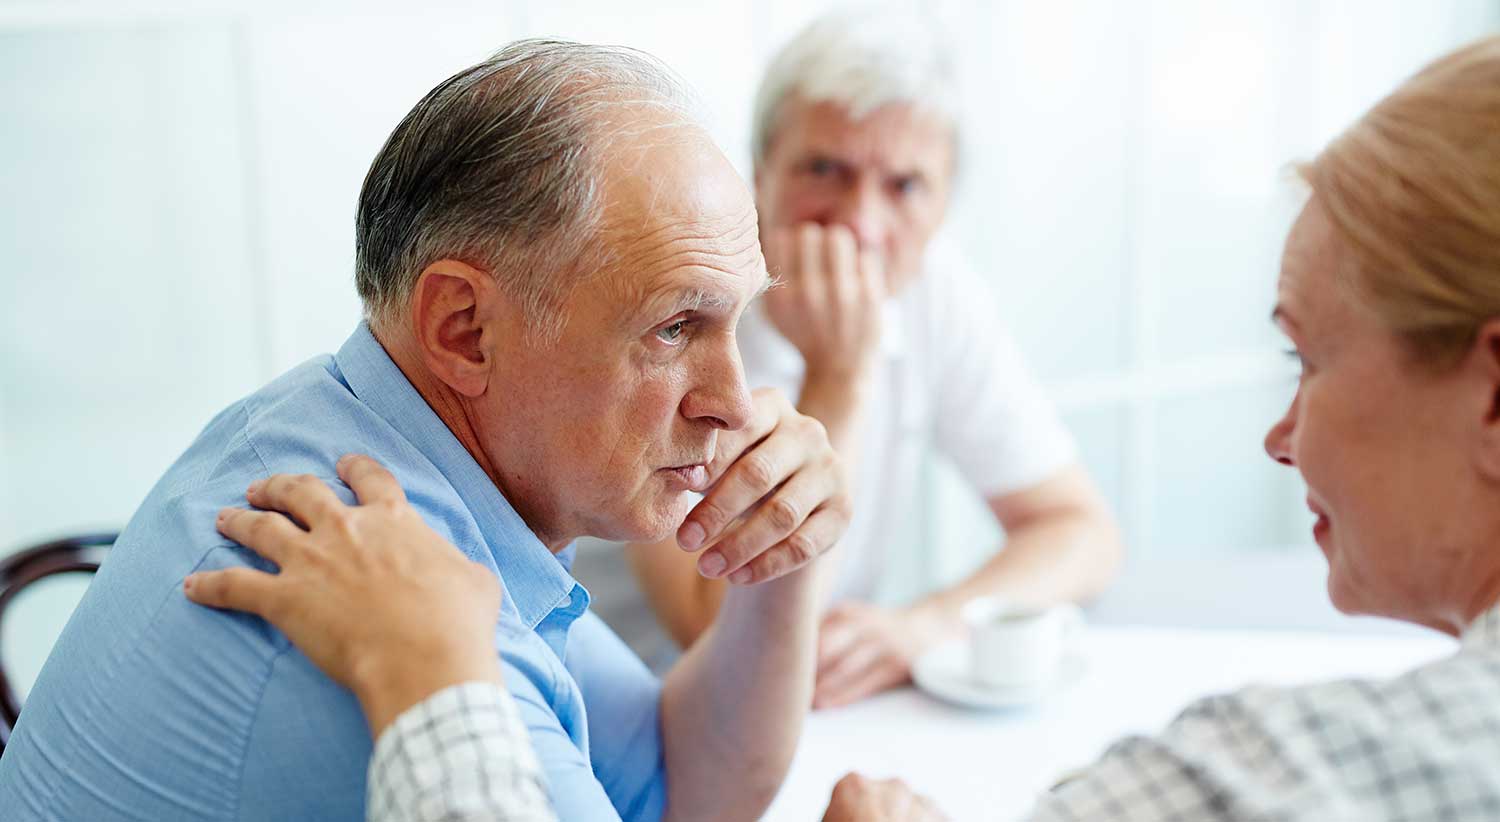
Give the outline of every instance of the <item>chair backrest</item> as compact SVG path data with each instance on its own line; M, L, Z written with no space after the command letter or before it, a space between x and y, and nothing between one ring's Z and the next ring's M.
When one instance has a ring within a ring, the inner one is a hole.
M25 549L0 559L0 637L7 611L23 590L45 578L64 573L93 573L98 570L106 553L118 537L118 533L106 532L68 537ZM21 703L5 664L4 648L0 646L0 753L2 753L19 716Z

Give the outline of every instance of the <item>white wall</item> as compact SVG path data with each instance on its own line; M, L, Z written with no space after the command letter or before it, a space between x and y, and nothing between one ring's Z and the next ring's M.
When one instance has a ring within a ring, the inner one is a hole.
M359 316L351 275L354 201L368 161L404 111L435 82L516 37L544 34L641 46L670 62L703 93L716 135L745 170L750 93L771 50L829 3L731 0L390 3L325 2L0 2L0 295L0 552L78 528L123 523L154 480L216 410L298 361L338 346ZM1056 395L1129 534L1134 574L1169 588L1201 588L1202 578L1181 570L1183 557L1253 558L1262 552L1308 551L1297 481L1258 454L1260 437L1291 388L1266 318L1281 235L1295 206L1281 174L1423 61L1496 25L1496 2L1104 0L952 0L930 6L955 29L973 116L956 224L972 255L996 278L1000 314ZM941 562L918 562L929 581L954 576L994 545L994 529L937 466L927 528ZM1208 621L1200 596L1158 618ZM1250 604L1232 619L1255 622L1274 610Z

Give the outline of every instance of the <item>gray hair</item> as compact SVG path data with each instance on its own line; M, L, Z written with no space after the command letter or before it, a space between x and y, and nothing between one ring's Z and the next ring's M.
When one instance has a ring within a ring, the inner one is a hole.
M372 324L391 321L408 301L422 270L439 259L455 259L489 272L503 289L520 301L532 331L545 340L560 332L558 310L580 278L575 273L603 264L603 250L598 239L602 210L599 175L603 150L623 126L609 123L608 112L623 105L657 106L693 122L695 102L683 83L660 60L627 48L535 39L514 42L479 64L459 72L434 88L401 120L373 161L360 193L356 225L356 286Z
M886 104L901 103L925 108L944 118L954 130L956 143L960 107L955 68L952 59L953 47L932 18L913 11L886 9L853 9L834 12L811 23L775 55L762 80L755 99L752 126L752 158L757 169L763 163L785 102L793 96L812 102L832 102L845 106L856 120Z

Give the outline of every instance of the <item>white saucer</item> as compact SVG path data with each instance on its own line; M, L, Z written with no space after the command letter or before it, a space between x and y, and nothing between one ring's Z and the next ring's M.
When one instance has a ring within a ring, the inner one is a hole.
M913 666L913 679L918 687L936 697L960 706L984 709L1023 707L1043 700L1073 686L1081 679L1086 667L1082 654L1074 651L1064 658L1056 674L1049 680L1028 685L997 687L984 685L973 678L970 660L970 644L962 639L947 642L920 657Z

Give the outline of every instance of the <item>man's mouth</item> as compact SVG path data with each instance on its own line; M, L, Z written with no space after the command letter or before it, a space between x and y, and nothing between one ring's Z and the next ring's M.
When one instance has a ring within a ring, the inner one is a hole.
M675 484L680 484L684 490L700 491L707 487L709 475L707 463L692 463L683 465L668 467L660 470L675 479Z

